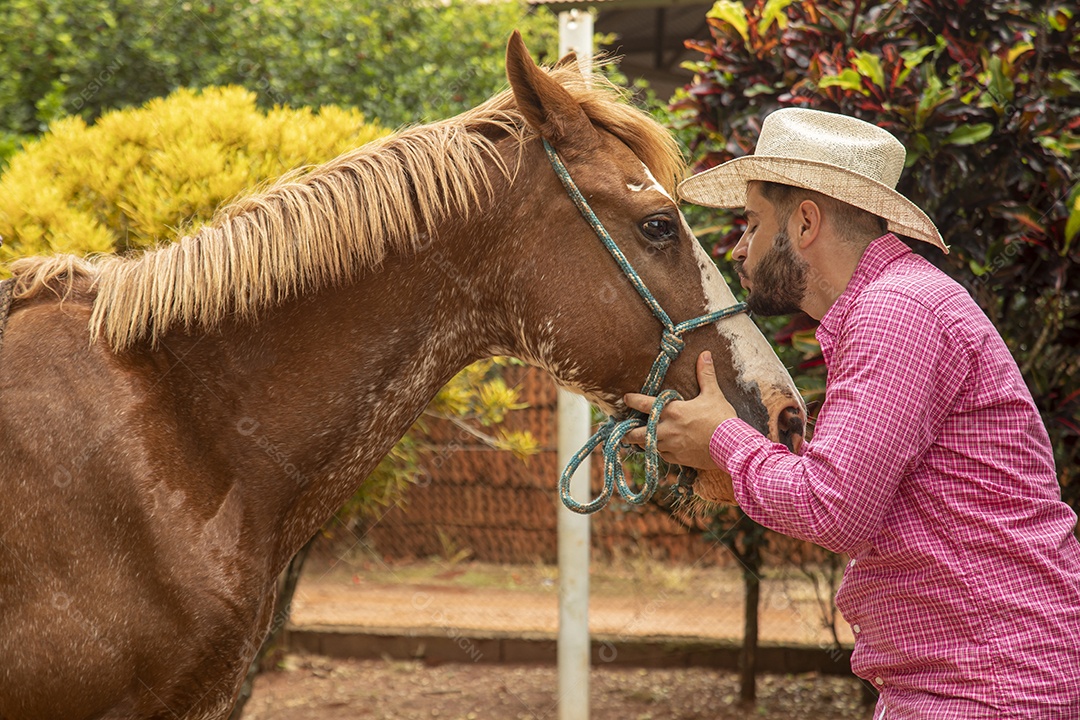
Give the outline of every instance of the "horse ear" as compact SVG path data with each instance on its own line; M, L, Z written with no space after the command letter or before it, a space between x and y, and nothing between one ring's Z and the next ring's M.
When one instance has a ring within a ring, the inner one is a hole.
M583 151L591 149L599 143L599 135L581 106L565 88L535 64L526 47L519 32L515 29L507 45L506 64L507 75L518 106L530 126L544 138L564 152L575 150Z
M575 51L570 50L561 58L555 63L554 68L558 69L567 68L577 69L577 56Z

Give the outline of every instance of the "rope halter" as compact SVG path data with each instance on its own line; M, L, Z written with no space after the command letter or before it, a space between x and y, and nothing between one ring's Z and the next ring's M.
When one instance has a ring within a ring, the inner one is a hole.
M668 389L658 393L670 366L685 347L683 335L693 330L745 311L747 305L740 303L675 325L613 240L576 185L553 147L545 138L543 144L549 160L569 196L644 301L663 326L660 351L641 390L642 395L657 396L648 415L635 411L631 417L619 422L610 416L568 463L561 476L559 486L561 500L568 509L580 514L592 514L607 505L616 487L624 501L640 506L650 499L658 487L661 458L657 449L656 428L663 409L671 401L684 399L676 390ZM604 486L600 496L583 505L570 494L570 480L583 460L602 443L604 459ZM630 447L622 441L630 430L646 425L646 444L644 459L646 479L644 488L638 493L629 487L622 465L621 451ZM679 486L687 493L697 472L692 468L681 467L679 474Z

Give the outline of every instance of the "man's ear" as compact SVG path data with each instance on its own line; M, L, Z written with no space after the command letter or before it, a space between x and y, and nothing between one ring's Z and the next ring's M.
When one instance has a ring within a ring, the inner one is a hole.
M799 248L804 250L812 244L820 235L823 218L820 205L812 199L803 199L792 214L788 230L794 244Z
M579 104L567 90L536 65L526 48L519 32L515 30L508 41L506 57L506 71L515 99L528 124L540 135L562 152L590 150L599 144L599 134Z

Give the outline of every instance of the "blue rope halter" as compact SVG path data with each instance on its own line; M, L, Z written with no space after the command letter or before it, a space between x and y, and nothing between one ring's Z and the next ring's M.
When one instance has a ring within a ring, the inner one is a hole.
M647 305L664 326L660 351L641 390L642 394L657 396L648 417L636 411L630 418L618 422L611 416L569 461L561 476L559 486L561 500L568 509L580 514L591 514L604 507L609 502L615 487L626 502L637 505L643 504L653 495L659 484L660 455L657 449L656 428L663 409L670 401L683 399L677 391L670 389L657 393L671 364L684 348L683 334L745 311L747 306L742 303L677 324L673 323L601 223L576 185L553 147L544 139L543 145L553 168L569 196ZM570 495L570 481L580 464L597 446L602 444L604 457L604 488L600 495L589 503L581 504ZM619 451L629 448L623 441L626 434L644 424L646 428L646 447L644 455L646 479L644 488L636 493L628 486ZM696 473L694 469L682 467L679 476L679 487L689 488Z

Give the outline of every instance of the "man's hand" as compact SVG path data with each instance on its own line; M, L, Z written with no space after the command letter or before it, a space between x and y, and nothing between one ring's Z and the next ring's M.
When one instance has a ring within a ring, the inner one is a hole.
M698 397L688 401L674 401L665 406L657 426L657 446L663 459L670 463L704 469L718 469L709 452L709 444L716 427L726 420L738 416L719 388L710 352L705 351L698 357L697 373L700 390ZM636 393L624 395L624 402L630 407L648 414L656 398ZM646 428L642 427L635 429L626 435L626 442L644 446Z

